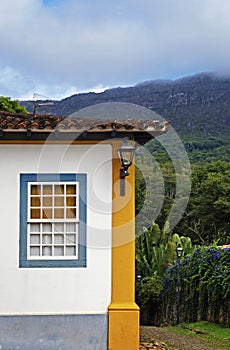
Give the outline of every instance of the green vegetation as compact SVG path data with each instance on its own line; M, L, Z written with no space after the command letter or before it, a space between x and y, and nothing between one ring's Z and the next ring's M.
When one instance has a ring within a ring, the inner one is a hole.
M192 349L209 350L207 349L225 350L229 349L230 339L230 329L216 324L204 321L200 321L195 323L184 323L176 326L156 327L141 327L141 338L142 342L146 342L150 344L154 347L154 345L162 345L162 349L173 350L188 350Z
M177 258L176 251L177 246L181 245L183 249L183 254L188 254L192 252L194 248L192 246L190 237L181 237L177 234L173 234L169 231L161 231L157 224L153 223L149 230L144 228L143 232L136 240L136 270L138 275L142 276L141 281L138 281L136 285L136 296L140 306L142 309L142 322L144 323L153 322L155 325L162 321L158 315L158 311L162 313L162 309L161 298L164 287L162 278L167 270L168 267L173 265ZM155 310L153 314L151 311Z
M177 191L177 178L181 183L189 170L178 158L177 163L180 174L175 171L174 165L166 151L157 140L152 140L145 147L154 159L153 163L137 154L137 165L142 164L137 170L136 185L137 214L142 212L142 221L137 221L136 258L136 272L142 276L142 280L138 282L136 287L137 299L141 308L141 319L143 324L164 325L176 323L178 295L178 272L180 277L180 322L190 322L200 320L206 320L230 326L230 250L218 248L219 246L230 243L230 164L229 160L230 139L226 137L208 137L204 138L194 137L183 139L191 165L191 191L186 209L177 225L171 229L167 220L175 202ZM176 256L176 248L179 243L185 248L183 240L187 241L189 249L184 249L184 255L179 263ZM154 220L154 224L149 223L149 218L157 209L159 203L163 206ZM151 193L144 208L141 207L146 199L147 190ZM174 145L170 146L175 158L177 157L176 150L173 149ZM156 191L158 184L160 189L158 195ZM183 191L179 196L183 200ZM147 189L146 178L148 183L149 189Z
M230 165L229 161L230 147L230 138L221 140L214 138L205 138L201 141L195 140L185 143L191 162L192 169L191 180L191 191L186 209L180 221L174 229L175 232L182 236L189 236L194 244L208 245L216 241L219 245L229 243L230 239ZM137 155L137 166L142 165L140 167L145 174L145 178L142 176L141 171L137 168L136 187L136 215L142 210L142 221L137 220L137 234L141 233L144 226L150 227L151 223L150 217L163 228L168 220L168 216L175 202L176 195L178 198L177 187L178 181L181 183L186 183L186 176L188 176L188 169L179 158L176 163L180 173L176 172L173 164L166 151L158 141L154 140L145 145L148 151L156 161L152 164L145 164L145 160L139 155ZM146 177L148 184L148 195L147 204L143 209L142 206L146 198ZM186 200L183 196L183 188L182 193L178 193L181 201ZM209 152L209 156L206 160L207 152ZM160 204L162 208L159 211ZM158 215L154 215L158 211Z
M28 112L25 107L24 107L20 105L19 104L18 100L11 100L11 98L9 97L0 96L0 111L5 111L13 113L28 113Z
M194 137L194 136L190 138L188 137L182 137L183 144L186 150L191 163L203 163L212 162L218 160L229 162L230 156L230 138L225 136L217 137Z
M136 294L137 300L141 308L141 318L142 324L152 324L156 325L175 324L177 321L182 322L194 322L198 320L206 320L230 326L230 248L220 248L215 245L198 247L192 247L191 240L187 237L180 237L176 234L172 234L166 235L161 232L158 225L154 224L149 230L144 230L143 234L138 237L136 245L136 267L137 271L143 278L136 283ZM176 256L176 247L181 244L183 251L183 255L179 261ZM178 307L178 287L180 290L180 303Z
M176 334L183 335L193 338L199 339L205 350L209 347L215 348L219 350L229 349L230 337L230 329L216 324L205 321L199 321L199 322L183 324L176 326L170 326L166 327L167 329L176 333Z
M226 244L230 242L230 163L222 161L215 161L215 162L203 164L198 164L194 165L192 175L192 187L189 202L185 213L182 219L176 228L178 232L182 231L192 238L194 243L199 244L208 245L215 241L220 245Z
M164 273L167 267L173 264L177 258L176 251L177 246L180 245L182 246L184 254L188 254L193 250L190 237L181 237L177 234L173 234L169 231L161 231L159 227L155 222L149 229L144 228L143 232L136 240L136 254L137 270L139 275L146 276L150 276L155 275L162 276Z
M191 254L187 255L184 259L178 260L167 270L163 277L163 281L164 287L162 297L164 301L162 310L163 316L163 320L169 323L168 316L173 313L173 310L178 310L180 322L193 322L201 319L223 324L230 326L230 273L230 248L222 249L213 245L208 247L204 246L197 249ZM178 276L180 279L180 304L178 309L177 301L178 293ZM173 323L175 323L175 319L170 316Z
M191 136L182 136L181 139L188 155L189 159L192 164L201 163L201 164L218 160L229 162L230 156L230 140L229 136L224 135L218 136L208 136L204 137L191 134ZM146 146L146 148L161 164L167 161L171 161L167 153L160 143L156 139L152 139ZM173 147L173 145L169 144L168 147Z
M182 323L181 325L175 326L170 326L166 328L170 329L174 329L178 334L185 334L193 336L196 335L206 335L214 337L220 341L226 340L226 344L230 342L230 329L226 327L218 325L215 324L210 322L204 321L198 321L200 322L190 323Z

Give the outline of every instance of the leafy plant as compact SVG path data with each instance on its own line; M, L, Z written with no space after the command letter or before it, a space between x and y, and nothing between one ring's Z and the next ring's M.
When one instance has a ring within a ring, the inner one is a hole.
M154 323L156 324L160 318L157 313L161 311L161 301L163 287L162 278L168 266L172 266L177 258L176 251L176 247L180 244L183 248L185 252L191 252L193 248L189 237L181 237L177 234L173 234L168 230L160 230L159 226L154 222L149 229L144 228L143 232L136 240L136 266L137 274L142 276L141 281L137 281L136 286L136 298L141 308L141 319L143 323L147 323L155 318Z
M230 248L222 249L214 245L197 248L193 254L187 255L182 261L178 261L166 271L163 277L164 290L163 293L164 304L172 309L176 307L176 303L178 290L178 274L180 275L181 287L181 294L180 317L182 321L187 322L196 321L201 319L230 325ZM178 269L179 262L180 264Z
M7 111L13 113L28 113L28 112L25 107L24 107L20 105L19 104L18 100L11 100L11 98L9 97L0 96L0 111Z

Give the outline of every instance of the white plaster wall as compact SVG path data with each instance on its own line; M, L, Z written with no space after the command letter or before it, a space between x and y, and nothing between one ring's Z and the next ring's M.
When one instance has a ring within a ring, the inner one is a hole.
M111 238L112 174L111 157L112 151L110 145L93 145L0 145L0 224L0 315L7 314L55 314L102 313L106 312L111 299ZM20 173L87 173L87 268L19 268L19 179Z

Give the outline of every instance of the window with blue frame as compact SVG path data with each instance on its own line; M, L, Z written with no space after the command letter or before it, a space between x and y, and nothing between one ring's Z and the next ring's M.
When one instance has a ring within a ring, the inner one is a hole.
M20 174L20 254L19 267L86 267L86 174Z

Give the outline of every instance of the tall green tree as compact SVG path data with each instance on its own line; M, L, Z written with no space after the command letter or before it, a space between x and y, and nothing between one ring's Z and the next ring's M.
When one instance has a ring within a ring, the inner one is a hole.
M19 100L11 100L11 98L9 97L0 96L0 111L7 111L13 113L28 113L28 112L25 107L21 106L18 101Z
M207 245L213 242L217 242L219 244L225 244L229 243L230 237L229 233L230 231L230 163L222 161L217 161L203 165L198 165L194 166L192 180L192 188L191 195L188 207L183 219L176 229L180 232L183 231L192 238L193 242L200 244Z

